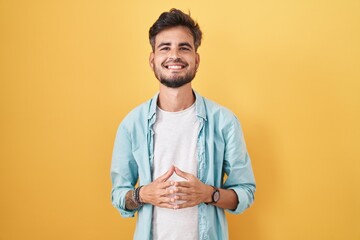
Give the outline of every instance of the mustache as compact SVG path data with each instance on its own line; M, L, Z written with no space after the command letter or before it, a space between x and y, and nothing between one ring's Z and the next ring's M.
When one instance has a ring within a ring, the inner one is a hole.
M162 64L164 65L172 63L179 63L183 64L187 66L188 64L179 58L175 58L177 59L171 59L167 61L166 61Z

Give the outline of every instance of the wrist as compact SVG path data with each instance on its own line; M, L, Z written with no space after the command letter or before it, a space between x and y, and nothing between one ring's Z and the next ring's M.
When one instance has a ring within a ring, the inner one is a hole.
M205 198L203 202L206 203L211 203L212 201L213 187L209 185L206 185L206 191Z
M220 191L219 189L215 187L210 185L209 187L211 188L211 194L210 201L205 202L205 204L216 204L220 199Z
M140 186L134 190L133 193L133 198L137 205L140 207L143 205L144 205L144 204L141 199L140 194L140 190L141 190L143 186Z
M139 200L144 204L146 203L144 196L144 190L146 187L146 185L145 185L141 186L141 188L139 190L139 194L138 192L139 196Z

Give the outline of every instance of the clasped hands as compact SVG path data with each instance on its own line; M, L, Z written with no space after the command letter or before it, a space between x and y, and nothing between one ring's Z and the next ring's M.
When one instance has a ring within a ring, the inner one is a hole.
M183 208L192 207L204 202L211 202L213 189L212 187L201 182L198 178L191 174L180 170L178 167L172 166L166 173L156 179L151 183L142 187L140 190L140 199L145 203L164 208L179 209ZM187 181L167 181L174 173L181 177Z

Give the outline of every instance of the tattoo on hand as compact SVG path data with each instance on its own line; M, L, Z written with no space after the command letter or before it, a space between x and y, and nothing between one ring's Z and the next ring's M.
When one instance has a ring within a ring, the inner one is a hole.
M127 210L133 210L138 208L139 206L139 205L133 198L133 191L135 190L131 190L126 193L125 202L125 206Z

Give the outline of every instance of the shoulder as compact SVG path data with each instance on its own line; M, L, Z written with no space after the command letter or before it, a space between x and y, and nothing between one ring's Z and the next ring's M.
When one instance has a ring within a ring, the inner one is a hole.
M239 120L235 114L229 109L211 100L204 98L204 103L206 111L206 115L207 119L206 124L209 130L215 131L220 134L225 138L235 135L241 136L242 130L241 124ZM238 137L239 139L242 137Z
M148 100L148 101L142 103L130 111L125 117L123 121L124 122L130 122L134 119L144 118L148 118L147 117L149 111L150 101L152 100Z
M216 119L219 123L223 123L228 124L234 123L234 121L238 121L238 119L234 113L229 109L213 101L203 97L207 118L210 120L214 120Z
M152 99L148 100L149 101L144 102L133 109L126 115L120 124L120 127L122 127L126 129L126 130L130 132L136 127L143 126L144 128L146 124L147 126L147 122L149 111L150 106Z

